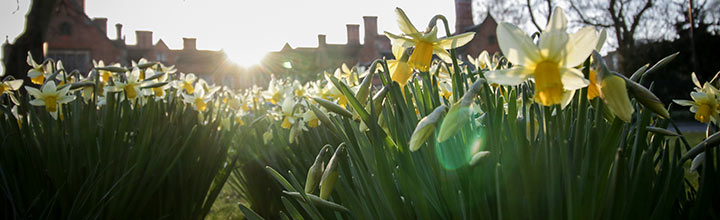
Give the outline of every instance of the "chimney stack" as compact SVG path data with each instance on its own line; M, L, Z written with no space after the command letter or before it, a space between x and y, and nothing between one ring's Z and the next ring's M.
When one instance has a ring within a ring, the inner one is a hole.
M375 38L377 35L377 16L363 16L365 32L364 41L365 44L368 44L368 42L373 42Z
M183 50L196 50L196 38L183 38Z
M99 27L106 36L107 36L107 18L93 18L93 23Z
M346 25L347 29L347 44L350 45L359 45L359 25L357 24L348 24Z
M327 45L326 40L326 35L324 34L318 34L318 48L325 47Z
M85 0L75 0L76 3L80 8L84 13L85 11Z
M115 28L116 26L116 40L122 40L122 29L123 25L119 23L116 23Z
M136 31L136 46L139 48L151 48L152 46L152 32L150 31Z
M473 25L472 6L472 0L455 0L456 23L455 28L455 34L461 33L467 28Z

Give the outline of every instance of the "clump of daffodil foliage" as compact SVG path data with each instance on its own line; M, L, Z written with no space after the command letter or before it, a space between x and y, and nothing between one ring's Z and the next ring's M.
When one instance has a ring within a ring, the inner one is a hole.
M651 91L652 82L646 82L645 76L669 63L676 54L626 76L607 67L599 52L605 43L606 31L587 26L570 33L561 7L554 10L545 29L532 36L510 23L499 23L497 30L501 54L483 52L477 57L458 58L454 50L472 39L473 33L451 36L444 17L439 15L431 19L427 28L422 31L410 23L405 12L398 8L397 13L401 34L385 33L392 41L394 59L377 60L368 67L342 67L303 87L287 80L273 79L268 90L260 92L272 107L268 114L275 122L257 127L257 137L247 137L259 147L248 150L258 162L256 166L235 172L230 182L249 202L239 208L250 218L375 219L559 219L700 218L716 215L713 182L719 178L717 146L720 136L711 136L697 146L690 146L671 118L668 109ZM689 105L699 121L715 121L718 114L717 90L697 83L698 89L692 96L694 101L675 101L682 105ZM320 122L314 129L302 115L311 111ZM267 180L267 173L280 185L268 186L258 182ZM444 29L448 37L438 37L438 30ZM381 84L364 84L378 78ZM698 172L700 177L687 174Z
M620 73L608 68L599 52L605 43L606 31L584 26L570 34L563 8L554 9L544 30L532 35L505 21L497 26L499 53L459 59L455 51L473 39L474 32L451 36L445 17L437 14L422 31L412 24L403 10L395 9L401 34L384 32L392 42L393 59L379 59L366 66L343 66L319 74L318 80L306 82L273 77L267 86L236 90L211 84L191 73L176 73L175 68L142 59L128 67L98 62L90 73L66 72L60 63L48 60L39 64L28 56L30 85L21 86L22 81L6 78L0 86L5 121L0 128L11 147L3 149L2 173L13 181L2 183L6 216L34 217L167 218L203 218L225 182L241 197L239 208L248 219L561 219L708 218L717 215L718 151L719 135L710 135L698 145L691 147L670 116L668 109L652 92L652 84L644 76L668 64L676 54L631 73ZM716 88L709 83L702 85L693 77L697 88L691 95L693 101L674 101L689 107L699 122L716 123L720 106ZM28 95L19 95L23 87Z

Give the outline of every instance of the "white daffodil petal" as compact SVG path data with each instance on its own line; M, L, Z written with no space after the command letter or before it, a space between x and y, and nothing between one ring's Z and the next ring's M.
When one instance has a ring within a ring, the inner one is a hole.
M437 55L438 55L438 57L444 61L449 63L452 62L451 56L450 55L445 49L437 48L433 48L433 53Z
M405 48L399 45L392 45L392 51L393 55L395 58L395 60L399 60L404 54L405 52Z
M63 96L61 99L57 100L58 103L63 104L68 103L74 100L75 100L76 96Z
M48 81L41 89L43 94L44 93L53 93L57 91L56 86L54 82L55 81Z
M693 84L697 87L702 88L702 87L695 73L693 72L691 75L691 77Z
M565 48L566 54L563 61L561 65L568 67L572 67L580 65L592 52L597 44L598 39L597 34L593 27L587 27L580 29L577 33L571 34Z
M36 99L29 101L30 104L36 106L44 106L45 104L45 103L44 99Z
M388 32L385 32L385 35L389 38L391 39L393 45L397 45L402 47L405 48L409 48L414 46L415 45L414 41L411 40L400 36L398 36Z
M571 102L573 99L575 92L575 90L569 90L571 91L566 91L563 93L563 97L561 103L561 109L565 109Z
M695 103L694 102L687 100L671 100L675 103L682 106L691 106Z
M600 36L599 34L598 42L595 49L596 51L600 52L606 41L607 37L607 33L605 29L601 29Z
M23 83L23 80L21 79L17 79L19 80L12 80L4 82L13 90L16 90L20 88Z
M438 45L436 45L444 49L449 49L461 47L469 42L474 38L475 34L474 32L469 32L458 35L456 35L446 38L440 39Z
M516 65L524 65L536 61L540 59L538 47L532 42L529 36L516 26L509 23L504 22L497 26L497 33L498 43L502 52L509 61Z
M589 81L583 77L583 75L579 70L572 68L562 68L561 71L562 76L561 80L563 84L563 88L566 90L576 90L585 87L589 84Z
M42 96L42 92L39 90L35 88L27 86L25 86L26 91L34 97L38 98Z
M400 29L403 33L408 34L418 33L419 32L409 20L407 16L403 10L399 8L396 8L395 10L397 17L397 22Z
M696 101L705 100L709 99L708 98L707 94L700 92L691 92L691 98Z
M539 46L540 52L544 58L555 61L559 61L564 58L564 54L566 54L565 47L569 39L568 34L564 31L551 31L545 32L540 36L539 42Z
M567 27L567 22L566 17L564 12L561 7L556 7L551 15L551 16L545 30L543 31L552 31L559 30L564 32Z
M503 85L517 85L523 82L532 74L532 70L526 68L520 67L514 67L510 69L506 69L491 71L486 73L486 77L489 81L497 83Z

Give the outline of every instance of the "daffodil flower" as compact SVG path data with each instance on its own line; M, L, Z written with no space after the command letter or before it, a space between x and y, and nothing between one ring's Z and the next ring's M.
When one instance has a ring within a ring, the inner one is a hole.
M396 60L388 60L387 63L390 72L391 80L397 82L400 86L402 91L404 92L404 87L408 82L412 75L412 71L408 63L408 56L405 48L398 45L392 45L392 52Z
M464 45L473 39L475 32L469 32L445 38L437 39L437 26L433 26L428 32L423 33L419 32L409 20L404 11L400 8L396 8L397 20L399 27L403 34L399 36L385 31L386 36L390 38L394 45L398 45L405 48L414 47L414 51L409 58L408 63L411 67L425 73L429 70L433 54L438 55L441 59L450 60L450 55L446 50L459 47Z
M212 99L212 93L207 94L205 93L205 89L200 86L196 86L195 89L191 95L183 93L182 95L184 99L183 100L187 103L192 104L193 108L198 111L203 112L208 109L207 108L208 104Z
M23 83L23 79L12 79L8 77L1 82L0 83L0 95L5 94L12 95L12 91L16 91L17 90L21 87Z
M45 106L46 111L50 113L53 118L57 119L57 115L59 107L62 104L68 103L74 100L75 96L71 95L67 95L68 91L70 90L70 86L66 86L59 90L57 88L54 81L49 81L41 87L41 90L31 87L25 86L26 91L35 98L29 102L31 105L38 106Z
M343 63L340 68L337 68L334 73L334 76L339 79L342 80L347 83L348 86L354 86L359 84L358 79L358 75L344 63Z
M294 124L297 117L295 113L295 106L299 103L295 102L295 101L293 97L286 97L282 103L281 108L283 119L281 126L282 128L289 129Z
M124 91L125 97L134 103L136 102L136 100L141 93L141 81L139 81L139 77L140 73L139 69L133 67L133 71L127 73L126 81L122 82L116 82L115 86L110 90L115 91Z
M164 100L167 94L167 89L171 87L170 84L165 84L165 85L154 87L144 90L145 96L150 96L154 97L156 101ZM147 85L153 84L162 83L167 81L167 73L162 72L160 73L154 74L154 71L152 69L148 69L147 72L149 75L152 74L149 78L156 78L148 82L143 83ZM159 74L162 76L157 76Z
M112 71L104 70L98 70L99 75L100 77L100 81L105 83L109 82L110 78L114 76L113 72ZM106 66L102 60L101 60L97 62L94 59L93 62L94 68L101 68L106 67ZM120 68L122 66L118 63L114 63L116 64L109 65L111 66Z
M270 82L267 91L263 91L263 96L265 99L273 104L276 104L280 102L284 98L286 93L288 93L288 92L284 86L284 81L280 80L278 80L273 77Z
M318 118L311 109L308 109L302 116L305 123L307 123L308 127L314 128L318 126L320 123L319 119Z
M496 69L496 65L495 63L491 61L489 53L485 50L483 50L478 56L476 59L469 55L467 55L467 57L471 64L472 64L477 68L482 70L484 69L489 70L491 71Z
M192 95L195 90L193 86L197 78L194 73L183 74L181 73L179 80L174 81L173 86L177 89L182 90L186 93Z
M541 34L538 45L534 44L531 38L515 25L503 22L497 28L497 35L500 48L507 59L514 64L513 68L488 72L487 77L490 81L504 85L517 85L532 77L535 82L535 100L541 104L547 106L561 103L566 90L572 91L587 86L589 81L583 78L583 74L573 67L580 65L590 54L596 45L597 39L595 30L591 27L582 28L577 33L570 35L566 33L567 23L564 12L560 7L555 9L546 28Z
M48 62L44 64L40 64L36 63L32 56L30 52L28 50L28 54L26 62L32 67L28 72L28 76L31 80L31 82L38 85L42 85L44 82L46 77L48 77L52 74L52 70L53 66L52 62Z
M720 103L718 100L718 90L713 86L706 82L703 86L701 86L695 74L693 72L692 77L693 82L696 86L695 91L690 93L692 100L673 100L673 102L683 106L690 106L690 111L695 113L695 119L700 122L707 123L711 121L716 124L717 124L720 117Z

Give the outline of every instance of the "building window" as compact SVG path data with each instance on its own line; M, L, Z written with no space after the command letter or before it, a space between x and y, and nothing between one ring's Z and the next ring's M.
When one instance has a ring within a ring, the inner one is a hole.
M167 60L166 54L162 52L157 52L155 55L155 57L157 61L166 62Z
M59 27L60 36L61 35L71 35L72 33L72 25L70 23L66 22L62 22Z
M63 65L68 72L73 70L77 70L84 74L85 73L89 72L91 67L90 52L85 50L54 50L50 49L47 54L47 57L55 60L56 61L62 61Z
M488 40L489 44L495 44L496 42L496 36L492 35L488 37Z

